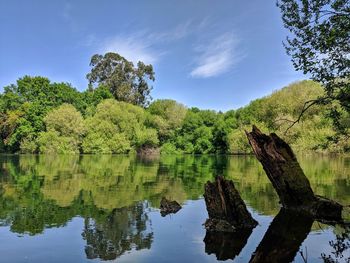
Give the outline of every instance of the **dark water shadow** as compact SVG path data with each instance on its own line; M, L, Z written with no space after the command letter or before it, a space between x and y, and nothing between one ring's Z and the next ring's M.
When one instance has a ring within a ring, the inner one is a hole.
M299 250L300 246L310 232L314 220L310 216L292 211L288 211L284 209L281 209L270 225L263 238L253 254L249 262L254 263L267 263L292 262Z
M238 255L239 255L241 251L245 246L254 228L247 228L249 229L244 229L233 232L217 232L207 231L204 239L205 247L205 251L208 255L212 254L216 255L217 260L222 260L222 261L230 259L234 259Z

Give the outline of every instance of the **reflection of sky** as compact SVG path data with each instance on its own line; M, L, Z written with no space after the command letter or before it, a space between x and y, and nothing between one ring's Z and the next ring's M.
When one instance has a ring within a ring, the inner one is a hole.
M4 262L8 263L15 262L42 262L59 263L82 262L87 261L84 250L85 242L82 238L81 234L83 230L84 222L83 218L76 217L70 221L63 227L46 229L43 234L40 234L33 236L24 235L19 237L18 234L10 232L10 227L0 227L0 262Z
M300 248L303 252L307 251L308 258L308 262L320 262L321 260L321 253L323 253L327 255L331 255L332 251L333 251L331 246L330 246L328 242L335 239L335 236L333 232L331 227L324 229L322 232L318 231L314 231L310 233L309 234L307 238L300 247ZM299 252L296 258L300 261L302 261L301 254L300 256ZM350 257L350 251L347 251L349 252L343 256L346 258Z
M205 231L202 225L207 217L204 200L202 199L195 201L188 201L177 214L169 215L165 217L161 217L159 211L155 209L151 209L148 213L150 221L148 232L154 232L154 239L150 250L146 249L128 251L114 261L121 262L215 262L217 257L213 254L208 256L205 252L205 245L203 241L205 235ZM0 227L0 244L1 262L90 262L85 255L84 249L86 244L81 235L84 225L84 220L76 216L63 227L46 229L43 234L32 236L24 235L18 238L18 234L10 232L10 227ZM331 227L311 232L300 247L305 252L305 247L307 248L308 262L321 262L320 253L331 254L332 250L328 242L335 239L333 232ZM259 223L249 238L247 243L239 255L235 258L234 262L248 262L256 248L262 239L272 220L272 217L260 215L253 212L253 216ZM295 262L303 262L299 252L295 258ZM349 251L344 257L350 257Z

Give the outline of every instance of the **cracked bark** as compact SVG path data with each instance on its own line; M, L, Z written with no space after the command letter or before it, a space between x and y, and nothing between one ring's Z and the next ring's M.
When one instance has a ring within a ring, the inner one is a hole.
M266 173L278 195L283 208L297 210L302 210L310 214L316 219L328 221L340 221L342 212L343 206L336 202L320 196L315 195L308 180L298 162L290 146L273 132L269 135L264 134L254 125L251 132L246 132L247 137L255 155L262 165Z
M257 224L247 209L244 202L235 188L233 182L229 180L225 180L222 176L217 176L214 182L207 182L205 185L205 192L204 196L209 217L205 224L207 230L217 231L232 232L236 229L247 228L254 228Z

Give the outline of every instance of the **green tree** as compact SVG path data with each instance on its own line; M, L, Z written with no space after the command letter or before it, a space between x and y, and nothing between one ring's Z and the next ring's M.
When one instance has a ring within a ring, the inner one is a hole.
M45 153L79 153L83 135L85 130L83 117L82 117L81 113L76 110L75 107L69 104L63 104L56 109L55 109L48 113L44 119L46 126L47 132L41 132L38 139L39 148L40 152Z
M159 143L157 132L155 129L147 128L146 128L136 131L136 146L137 148L146 147L157 147Z
M69 104L63 104L57 108L51 111L46 115L44 119L46 126L46 130L56 130L59 134L63 136L82 137L85 129L84 125L83 118L80 112L78 112L74 106Z
M306 102L301 113L301 114L310 107L315 104L328 104L334 101L338 101L341 106L345 111L350 112L350 83L349 79L350 73L350 2L347 0L278 0L277 3L282 13L282 19L285 27L291 32L291 36L287 38L285 45L287 52L291 57L295 69L303 71L306 74L310 74L312 79L322 84L325 90L324 95L312 100ZM332 116L337 119L339 112L334 109Z
M147 110L151 113L153 117L151 121L153 127L157 129L161 142L171 139L175 136L175 132L180 129L186 116L187 109L184 105L177 102L173 100L167 99L163 99L161 100L157 100L151 103Z
M48 111L64 103L71 103L77 108L82 111L86 106L80 93L69 84L65 83L51 83L49 79L37 76L37 77L24 76L23 78L18 79L16 85L12 84L4 88L4 91L0 98L0 135L5 147L6 151L10 151L15 152L19 150L23 140L27 142L35 140L39 133L45 130L44 118ZM26 147L22 147L23 151Z
M87 74L87 78L91 87L95 84L107 86L110 90L110 91L117 100L128 102L140 106L145 106L149 103L151 87L149 85L148 80L153 81L155 80L154 73L152 65L145 65L142 61L138 61L136 68L133 63L116 53L109 52L104 55L100 55L96 54L91 58L90 65L92 67L91 72Z
M75 154L79 153L79 141L76 140L76 138L67 136L61 136L58 131L52 130L48 130L50 131L40 133L37 139L40 153L51 154Z
M213 146L215 150L215 152L220 153L226 153L228 150L227 137L230 132L233 129L230 127L231 123L224 120L224 118L223 114L219 114L216 122L215 123L212 131L213 135Z
M113 99L108 99L103 101L97 106L95 115L86 119L87 135L84 139L83 144L83 151L86 153L126 153L133 147L137 147L140 143L142 138L146 138L149 133L146 126L146 113L144 109L140 107L123 102L119 102ZM152 131L152 137L156 131Z
M95 114L97 105L104 100L107 99L113 98L113 96L109 90L109 88L105 86L98 86L97 88L93 89L89 89L85 91L82 93L83 99L87 106L86 107L84 111L84 116L91 116Z
M212 133L212 129L206 126L205 126L197 128L194 132L194 143L193 141L194 148L194 152L199 154L200 153L206 154L208 153L212 153L214 149L213 150L213 145L212 141L213 137Z

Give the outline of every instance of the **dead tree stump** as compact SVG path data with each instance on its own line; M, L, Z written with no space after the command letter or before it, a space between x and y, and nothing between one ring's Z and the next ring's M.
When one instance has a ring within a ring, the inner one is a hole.
M268 135L264 134L254 125L251 133L246 131L247 137L255 155L262 165L266 173L278 195L282 206L287 209L302 210L307 212L317 219L324 220L337 221L341 220L342 206L338 203L320 196L316 196L311 188L310 183L299 164L292 150L288 144L274 133Z
M221 176L217 176L214 182L207 182L205 185L205 192L204 196L209 217L205 223L205 226L208 231L217 231L232 232L236 229L245 228L254 228L257 224L248 211L244 202L235 188L233 182L225 179Z
M174 201L169 200L164 197L162 197L160 204L160 212L163 217L167 215L168 214L172 213L176 213L182 208L180 204L177 201L173 200Z

